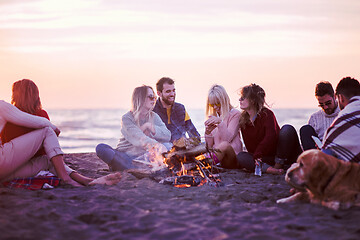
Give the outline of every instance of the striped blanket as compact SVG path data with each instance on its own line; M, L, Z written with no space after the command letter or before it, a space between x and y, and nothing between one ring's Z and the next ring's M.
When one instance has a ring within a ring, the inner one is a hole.
M322 150L329 150L335 154L337 158L347 161L351 161L360 163L360 96L356 96L351 98L349 103L339 114L332 124L327 130L323 142Z
M16 178L10 181L4 182L2 184L3 186L11 188L19 188L33 190L46 189L50 189L59 185L60 181L60 179L56 177L52 176L40 176L38 177L20 178Z

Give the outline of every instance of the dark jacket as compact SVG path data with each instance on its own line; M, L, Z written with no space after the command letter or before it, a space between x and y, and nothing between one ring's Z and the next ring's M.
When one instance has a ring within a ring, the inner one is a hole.
M178 139L185 135L186 132L188 132L189 137L197 137L200 141L200 135L193 124L190 118L189 119L185 121L187 113L186 112L184 105L175 102L172 107L171 110L170 116L170 120L169 122L167 111L167 109L163 107L160 101L160 99L158 99L153 110L153 111L157 113L170 131L171 133L171 139L172 143L173 141Z
M263 161L270 165L274 165L274 158L268 158L271 157L275 157L276 153L279 134L280 128L273 112L269 109L264 107L258 114L253 124L249 123L242 127L241 126L241 131L243 138L247 151L253 155L254 159L259 158L263 158Z

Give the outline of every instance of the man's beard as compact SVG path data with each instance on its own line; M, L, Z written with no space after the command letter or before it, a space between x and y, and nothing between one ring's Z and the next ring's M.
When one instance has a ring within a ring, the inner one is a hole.
M329 115L334 113L336 109L335 107L334 109L331 109L330 111L330 109L326 111L324 112Z
M342 111L343 108L344 107L339 104L341 103L338 103L334 102L336 103L334 108L330 109L332 110L328 109L327 110L329 111L326 111L324 110L325 113L329 115L334 113L335 112L338 105L340 106L339 107Z
M174 101L169 101L168 99L162 98L163 102L168 105L173 105Z

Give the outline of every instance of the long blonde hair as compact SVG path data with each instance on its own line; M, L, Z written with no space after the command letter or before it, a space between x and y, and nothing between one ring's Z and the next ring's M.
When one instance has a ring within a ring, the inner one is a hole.
M140 113L145 102L147 97L148 91L150 88L155 95L153 88L151 86L143 85L144 86L136 87L134 90L132 96L132 106L131 111L137 124L140 126ZM153 118L153 113L152 108L146 115L147 120L152 120Z
M252 84L245 86L240 90L240 94L242 98L244 98L248 99L248 101L251 107L255 109L256 113L258 113L267 105L265 101L265 96L266 96L265 92L263 88L256 84L252 83ZM244 110L243 112L242 110L240 121L240 125L243 126L247 123L251 122L249 114Z
M35 114L38 110L42 109L42 107L39 95L39 91L37 85L31 80L27 79L23 79L13 83L12 88L12 96L11 103L19 109L23 111L31 114Z
M206 108L206 112L207 116L211 115L220 117L222 119L224 119L227 115L233 108L233 107L230 102L230 99L224 87L220 85L214 84L209 90L208 95ZM218 116L217 112L215 111L213 107L210 106L210 102L219 102L221 106L221 108L220 112L221 112L220 116Z

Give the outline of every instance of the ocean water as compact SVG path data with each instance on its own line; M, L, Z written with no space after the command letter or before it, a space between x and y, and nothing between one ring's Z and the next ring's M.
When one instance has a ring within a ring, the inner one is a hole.
M102 143L106 143L113 147L116 147L120 134L121 116L129 110L122 109L84 109L58 110L47 110L51 120L61 131L59 138L60 144L64 152L69 153L94 152L97 144ZM276 116L280 127L285 124L291 124L298 130L302 125L306 124L309 117L317 109L272 109ZM188 112L195 126L203 137L205 129L204 125L205 117L205 109L187 109Z

